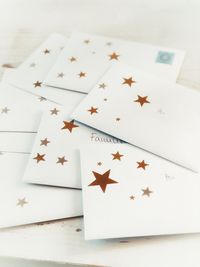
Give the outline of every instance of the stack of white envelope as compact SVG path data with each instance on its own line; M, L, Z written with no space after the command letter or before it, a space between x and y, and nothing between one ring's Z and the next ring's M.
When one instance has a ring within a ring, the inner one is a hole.
M74 32L68 39L58 34L52 35L23 63L15 70L5 74L0 86L0 148L2 152L0 156L1 175L0 186L0 208L1 214L0 227L7 227L84 215L85 239L97 239L200 232L200 215L198 210L200 181L200 123L200 93L175 83L184 58L183 51L105 37Z

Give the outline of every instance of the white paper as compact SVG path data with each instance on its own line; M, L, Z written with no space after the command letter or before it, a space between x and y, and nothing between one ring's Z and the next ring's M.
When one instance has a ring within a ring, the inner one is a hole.
M200 114L200 93L184 87L180 85L159 80L134 68L122 65L113 67L106 73L86 98L81 102L72 115L73 118L83 123L114 136L127 142L147 150L151 152L195 171L199 171L200 155L200 126L199 122ZM99 84L107 84L106 89L99 88Z
M76 216L82 215L82 210L81 191L77 190L56 188L33 185L26 184L22 180L23 173L28 160L29 155L13 153L3 153L0 157L1 180L0 195L0 208L1 214L0 223L0 227L7 227L32 223Z
M59 56L57 61L48 74L44 83L48 85L81 92L88 93L105 72L111 65L116 65L121 62L122 63L130 64L138 67L147 72L171 81L176 81L178 74L184 58L184 52L177 50L168 48L149 45L140 43L121 40L108 37L79 33L74 33L68 41L65 47Z
M200 197L199 193L200 179L199 175L135 147L123 144L119 145L107 145L90 145L81 147L81 163L82 177L83 199L85 234L85 239L97 239L127 237L161 235L187 233L194 233L200 231L200 217L199 208Z

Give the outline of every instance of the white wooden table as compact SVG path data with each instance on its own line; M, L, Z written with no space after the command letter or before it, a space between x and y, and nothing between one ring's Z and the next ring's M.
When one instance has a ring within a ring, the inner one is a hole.
M179 77L178 82L200 90L200 0L194 0L114 0L39 0L0 0L0 66L10 66L16 66L26 58L32 50L52 32L63 33L67 35L73 30L108 35L137 41L187 50L186 58ZM85 244L83 238L83 232L78 230L83 228L81 219L72 219L40 226L40 235L35 235L35 227L29 226L20 229L20 234L16 235L17 229L4 230L0 232L0 255L18 257L25 257L30 259L34 256L41 260L51 260L72 263L65 266L73 266L80 263L87 264L88 259L93 262L93 266L97 265L122 266L152 267L169 266L200 266L199 248L200 242L200 235L170 236L166 237L140 238L118 241L109 241L99 242L97 246L90 242ZM58 267L56 263L43 263L0 258L0 266L7 267L16 266L25 267ZM50 244L48 248L41 246L44 239ZM3 71L2 67L0 72L2 76Z

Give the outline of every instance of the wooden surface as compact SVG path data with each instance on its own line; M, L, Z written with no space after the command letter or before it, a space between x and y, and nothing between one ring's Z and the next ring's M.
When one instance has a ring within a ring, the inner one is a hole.
M188 0L114 0L4 0L0 0L0 65L16 66L26 58L32 50L52 32L63 33L67 35L73 30L106 35L175 48L187 50L187 54L178 80L181 84L190 86L200 90L200 1ZM45 225L21 227L16 229L5 230L0 232L0 255L32 259L49 260L79 264L88 264L106 266L134 266L141 267L146 266L150 267L165 266L200 266L199 250L200 240L200 235L193 235L147 238L140 238L92 243L83 241L83 231L76 231L83 228L81 219L73 219ZM0 259L0 267L21 266L48 266L43 263L20 262L16 261L6 262ZM4 72L1 68L0 75ZM48 248L43 246L49 244Z

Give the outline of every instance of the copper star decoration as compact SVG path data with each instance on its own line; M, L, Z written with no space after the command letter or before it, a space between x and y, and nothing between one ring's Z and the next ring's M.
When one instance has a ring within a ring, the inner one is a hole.
M4 107L3 109L2 107L1 113L4 113L6 114L11 110L6 107Z
M73 128L75 128L80 127L78 125L74 124L74 120L69 121L71 122L65 121L63 121L64 125L62 129L61 127L61 130L65 129L69 130L70 134L72 132Z
M69 62L74 62L78 60L76 58L72 56L69 60L71 61Z
M135 198L132 194L130 197L130 200L134 200Z
M23 199L18 199L17 206L21 206L22 207L26 204L28 204L28 201L27 203L26 198L21 198Z
M121 55L119 55L114 52L112 54L108 55L110 58L110 60L118 60L118 57Z
M35 88L37 87L41 87L42 83L42 82L37 81L33 84Z
M65 156L61 157L58 157L58 161L55 163L60 163L62 165L66 162L67 162L69 161L65 159Z
M93 106L87 111L90 112L91 115L95 113L98 113L97 109L98 111L98 108L94 108Z
M116 160L121 160L121 157L125 156L123 155L118 152L117 152L112 154L113 158L113 160L118 159Z
M47 144L51 142L46 138L42 140L40 140L40 143L41 141L40 146L44 146L42 145L46 146L49 145Z
M44 54L50 54L50 50L48 49L46 49L42 52L44 52Z
M86 40L84 40L85 45L86 44L89 44L90 42L90 40L88 39Z
M63 78L64 77L64 73L58 73L57 79L58 78Z
M141 107L142 106L146 103L151 103L147 100L148 96L140 97L142 96L138 95L138 99L133 101L136 102L140 103Z
M150 197L150 194L154 192L150 190L148 186L146 189L142 189L143 193L142 195L145 196L145 195L149 197Z
M79 78L86 77L86 73L85 72L81 72L78 74Z
M58 115L59 110L55 108L51 110L50 109L51 115Z
M100 88L104 89L108 86L104 83L100 84L99 83L99 88Z
M106 172L102 174L92 171L94 172L92 172L96 179L90 184L87 186L100 186L103 192L105 193L107 185L110 184L115 184L119 182L113 180L109 178L110 172L110 170L106 171Z
M102 165L102 162L97 162L97 165L100 166Z
M137 162L138 165L137 168L141 168L145 170L147 168L145 167L150 165L144 162L146 161L142 160L141 162Z
M38 164L40 161L45 161L44 156L45 158L45 154L42 154L42 155L38 153L37 152L37 156L32 159L38 160L37 161Z
M113 44L111 42L107 42L106 44L107 46L111 46Z
M117 116L116 121L120 121L120 118L118 117Z
M135 83L137 82L135 81L134 81L132 77L128 78L123 78L124 82L121 84L127 84L130 88L134 82Z

